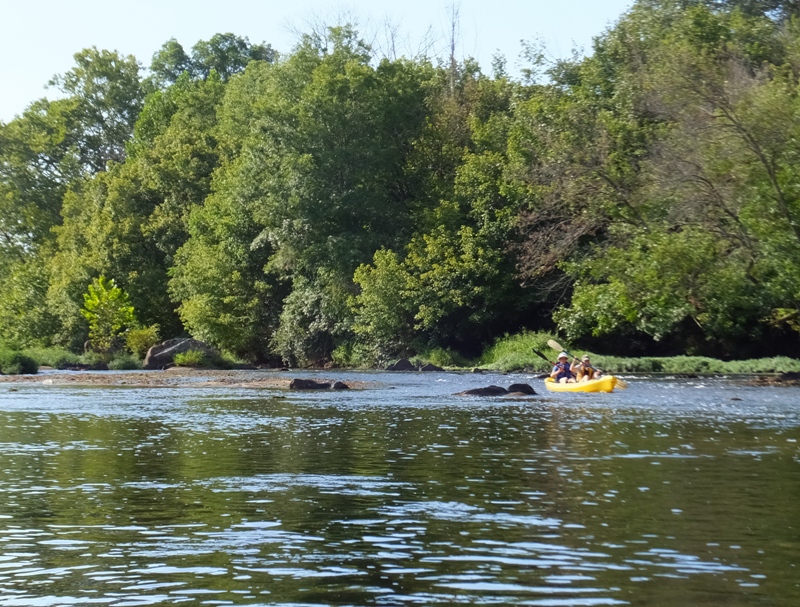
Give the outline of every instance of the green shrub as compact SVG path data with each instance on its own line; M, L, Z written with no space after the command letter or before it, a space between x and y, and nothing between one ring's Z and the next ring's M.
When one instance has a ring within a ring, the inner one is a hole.
M534 348L555 362L557 354L547 344L548 340L554 338L551 334L539 332L525 332L517 335L507 335L499 339L483 353L478 362L479 366L502 371L510 371L528 368L543 372L550 370L551 366L550 362L544 360L533 352Z
M41 347L31 347L21 350L23 354L35 360L39 366L47 366L55 368L68 363L78 363L80 356L64 348L56 347L51 347L47 348Z
M107 363L109 359L108 355L95 351L91 350L86 352L79 357L79 362L83 364L92 365L97 365L101 363Z
M84 296L84 308L80 311L89 323L89 336L94 349L104 352L109 352L114 345L116 339L126 328L135 325L135 315L134 308L130 303L128 294L117 286L114 279L106 279L103 275L93 280Z
M19 352L8 350L2 350L0 353L0 373L6 375L29 374L36 374L38 371L38 365L34 359Z
M421 352L411 360L419 365L429 363L441 367L460 368L472 366L471 362L467 359L451 349L438 348L435 348Z
M174 358L175 365L186 367L206 367L211 366L212 362L209 358L203 351L195 350L188 350L188 351L176 354Z
M109 369L114 370L134 370L141 369L141 361L135 356L126 352L120 352L112 356L112 357L108 364Z
M334 366L341 368L370 368L381 365L382 361L376 355L374 349L367 345L359 343L345 342L338 345L331 353L331 359Z
M128 330L125 335L125 341L127 350L142 360L145 357L149 349L160 342L158 323L147 327L139 327Z

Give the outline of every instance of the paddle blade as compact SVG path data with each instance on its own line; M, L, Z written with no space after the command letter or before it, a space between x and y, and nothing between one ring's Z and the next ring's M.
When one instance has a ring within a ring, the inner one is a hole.
M547 342L548 346L557 351L563 351L564 349L559 343L552 339Z
M628 388L629 386L628 382L625 381L619 378L617 378L616 385L616 387L623 390Z

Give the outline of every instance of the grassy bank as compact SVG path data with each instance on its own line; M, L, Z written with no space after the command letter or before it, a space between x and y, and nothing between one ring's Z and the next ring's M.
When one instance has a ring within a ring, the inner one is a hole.
M77 354L66 349L58 347L33 347L19 350L0 344L0 371L4 374L35 373L39 367L50 367L57 369L67 365L97 365L104 362L110 370L141 370L143 361L139 357L126 351L120 351L108 357L96 352ZM175 362L179 365L212 369L232 369L248 363L227 353L210 357L201 352L190 351L177 356Z
M707 357L691 356L657 357L642 357L634 358L597 355L589 352L595 366L611 373L657 373L680 374L760 374L765 373L800 372L800 360L784 357L730 361L724 361ZM554 336L544 333L525 333L516 335L503 337L487 349L476 365L484 368L506 372L524 369L543 372L550 370L550 364L534 354L533 349L540 351L551 360L555 360L558 353L547 345L547 341ZM578 349L571 349L571 353L579 356L588 352ZM563 340L557 340L564 345Z

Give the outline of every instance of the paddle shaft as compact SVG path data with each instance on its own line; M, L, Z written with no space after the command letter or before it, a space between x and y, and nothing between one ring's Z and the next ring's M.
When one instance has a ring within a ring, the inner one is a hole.
M553 365L555 364L542 353L534 348L531 350L541 358L550 364Z
M549 340L548 345L552 347L557 350L561 350L562 351L575 360L579 360L579 359L554 340ZM598 371L602 373L602 370L596 368L590 364L585 363L584 361L579 361L582 365L591 369L594 371Z

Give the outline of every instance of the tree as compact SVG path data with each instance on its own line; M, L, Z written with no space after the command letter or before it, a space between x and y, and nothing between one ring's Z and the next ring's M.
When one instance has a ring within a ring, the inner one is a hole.
M125 160L125 144L130 138L144 100L144 92L139 75L140 67L133 56L122 57L118 53L91 47L73 55L77 66L64 74L55 76L50 83L75 101L73 112L80 126L79 161L86 171L93 173L105 170L110 161L121 162Z
M207 79L213 72L225 83L233 76L243 71L251 61L263 61L272 64L277 58L277 52L267 43L251 44L246 37L242 38L231 33L218 33L206 41L200 40L193 46L191 56L186 53L183 47L176 39L172 38L168 41L154 54L149 68L156 88L162 89L176 82L181 75L186 74L193 79Z
M177 81L179 77L185 73L191 77L195 71L195 67L191 58L187 55L182 46L175 38L171 38L153 55L149 69L151 73L156 85L159 89L164 88Z
M275 282L267 276L281 276L292 289L291 296L279 288L269 290L284 307L272 345L287 361L317 361L329 356L336 339L349 332L350 316L347 300L355 291L351 276L359 264L369 261L378 248L396 243L409 227L410 195L404 180L404 162L411 149L411 139L422 126L425 114L422 82L427 70L402 61L370 65L370 52L350 27L332 28L329 47L323 48L308 37L294 53L272 66L251 64L242 76L233 81L221 113L220 137L234 171L221 170L215 197L236 215L245 214L259 232L237 245L260 260L260 252L269 252L266 268L255 266L266 285ZM202 246L189 242L180 263L173 292L182 299L181 312L187 320L210 286L197 275L183 270L207 257ZM256 280L248 262L245 285L251 289ZM314 333L315 337L301 342L295 336ZM230 234L239 239L250 230ZM263 304L270 310L274 300Z
M89 323L89 335L93 349L107 354L114 344L117 338L125 329L134 325L136 321L134 310L126 293L116 285L114 279L107 280L103 275L93 280L84 296L84 308L80 311Z
M244 70L250 61L263 61L271 63L277 58L277 54L268 43L250 44L248 39L237 36L231 33L222 34L218 33L207 41L200 41L193 46L192 60L195 73L206 79L212 71L216 72L223 81L227 81L231 76Z
M224 92L224 86L216 76L201 82L182 77L167 90L158 92L148 98L128 147L130 153L125 163L111 167L109 171L74 185L66 195L63 209L64 223L55 230L59 249L50 264L55 270L50 291L51 306L62 320L64 330L62 338L70 343L80 343L83 328L74 320L81 303L83 286L93 275L113 275L129 295L141 322L147 325L157 324L166 337L178 335L184 330L168 291L168 273L177 251L189 237L189 216L193 207L202 204L211 189L211 175L217 166L216 111Z
M796 141L800 120L796 77L787 69L764 70L765 62L782 61L786 55L771 21L763 17L745 17L741 12L717 13L697 5L672 17L671 27L650 38L647 61L638 63L642 97L662 122L661 139L639 171L634 206L641 221L626 227L617 221L606 233L606 240L587 254L582 262L566 264L567 274L577 280L571 304L556 315L562 329L574 337L589 332L598 335L637 331L659 340L679 338L685 346L725 355L741 353L769 335L778 336L769 318L791 321L798 306L800 242L798 184L793 168L798 152Z

